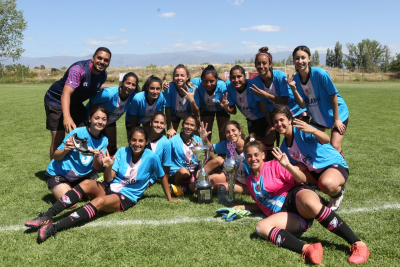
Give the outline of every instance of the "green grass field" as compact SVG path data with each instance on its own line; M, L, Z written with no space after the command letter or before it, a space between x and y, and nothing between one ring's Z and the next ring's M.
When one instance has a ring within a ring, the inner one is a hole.
M261 214L228 223L214 216L217 209L224 207L216 202L209 205L198 205L193 197L178 203L170 203L165 199L161 186L157 184L147 190L136 206L124 213L116 213L99 217L83 226L61 232L40 245L36 243L37 231L26 230L24 222L35 217L37 213L48 209L55 200L47 189L44 172L48 164L50 133L45 128L45 115L43 100L48 84L25 84L21 85L0 85L0 249L0 266L208 266L299 266L307 264L300 255L285 249L281 249L255 235L254 228ZM365 266L399 266L400 252L398 237L400 225L400 148L398 144L400 119L398 108L400 93L399 83L373 83L355 84L338 83L337 87L350 109L349 125L342 146L351 174L347 183L345 197L339 214L369 247L371 255ZM350 251L346 242L314 222L314 226L300 238L308 243L321 242L324 248L323 266L346 266ZM125 136L124 123L122 118L118 123L118 145L125 146ZM235 204L253 202L249 196L236 196ZM235 115L235 119L245 126L246 122L242 115ZM66 211L54 219L58 221L72 211ZM214 126L213 143L217 137L217 127Z

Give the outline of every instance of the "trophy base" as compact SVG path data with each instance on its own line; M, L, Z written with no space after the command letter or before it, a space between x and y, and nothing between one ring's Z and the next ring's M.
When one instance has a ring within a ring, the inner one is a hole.
M209 204L213 202L212 189L212 187L210 186L201 186L197 188L198 204Z

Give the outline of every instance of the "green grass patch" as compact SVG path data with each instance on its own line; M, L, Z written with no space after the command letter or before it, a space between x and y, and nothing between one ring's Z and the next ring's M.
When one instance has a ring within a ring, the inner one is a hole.
M0 266L83 266L87 265L100 266L294 266L306 264L301 256L288 250L279 248L255 235L254 228L260 215L228 223L215 218L215 211L223 206L215 202L209 205L197 205L193 196L180 203L168 203L159 184L150 187L136 206L126 212L100 216L88 224L61 232L41 245L36 244L37 232L24 229L24 222L35 217L38 212L47 210L55 200L46 187L44 172L49 162L50 131L45 130L45 115L43 97L50 84L0 85L0 182ZM339 214L370 248L371 256L366 266L397 266L400 260L400 250L398 245L400 194L400 148L398 144L400 118L397 107L400 97L399 83L338 83L337 87L349 107L350 113L349 125L342 146L350 171L345 197ZM323 266L346 266L350 251L346 242L314 222L314 226L300 237L307 243L320 242L324 245ZM126 146L126 136L124 122L122 118L118 123L118 146ZM254 202L249 196L237 196L234 204ZM246 128L246 120L239 114L232 117ZM218 129L215 121L213 131L213 142L217 142ZM66 211L54 219L59 220L71 212ZM79 206L86 204L82 201Z

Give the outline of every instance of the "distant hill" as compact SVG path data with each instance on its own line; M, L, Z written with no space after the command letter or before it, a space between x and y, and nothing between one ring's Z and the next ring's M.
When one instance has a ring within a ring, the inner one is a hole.
M202 50L204 51L189 51L169 53L143 54L113 54L110 66L115 68L122 67L148 66L148 65L153 64L159 66L168 65L187 64L218 63L233 63L237 60L244 60L249 61L256 54L232 53L218 53ZM43 57L39 58L29 57L22 57L14 63L17 63L28 66L29 65L31 69L43 65L47 68L54 68L69 67L73 62L91 58L91 55L80 57L65 56ZM273 61L280 61L283 59L287 59L291 52L292 51L285 51L283 52L272 53L273 57ZM320 63L325 65L325 54L320 54ZM2 63L6 65L13 64L12 61L6 61Z

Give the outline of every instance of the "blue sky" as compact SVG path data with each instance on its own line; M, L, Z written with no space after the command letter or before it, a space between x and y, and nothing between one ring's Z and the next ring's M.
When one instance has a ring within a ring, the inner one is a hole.
M262 46L268 46L271 52L290 51L298 45L306 45L312 49L324 53L338 41L345 47L345 43L357 43L364 39L376 40L390 48L393 55L400 52L400 38L398 27L400 23L398 12L400 8L400 1L341 0L329 1L315 1L223 0L207 0L197 1L185 0L165 1L148 0L144 1L126 0L70 0L66 1L42 0L38 1L26 0L17 0L17 8L23 11L28 27L24 34L23 48L27 51L22 56L31 57L41 57L65 55L72 56L83 56L93 53L98 46L106 46L115 54L143 54L193 50L205 50L226 53L254 53Z

